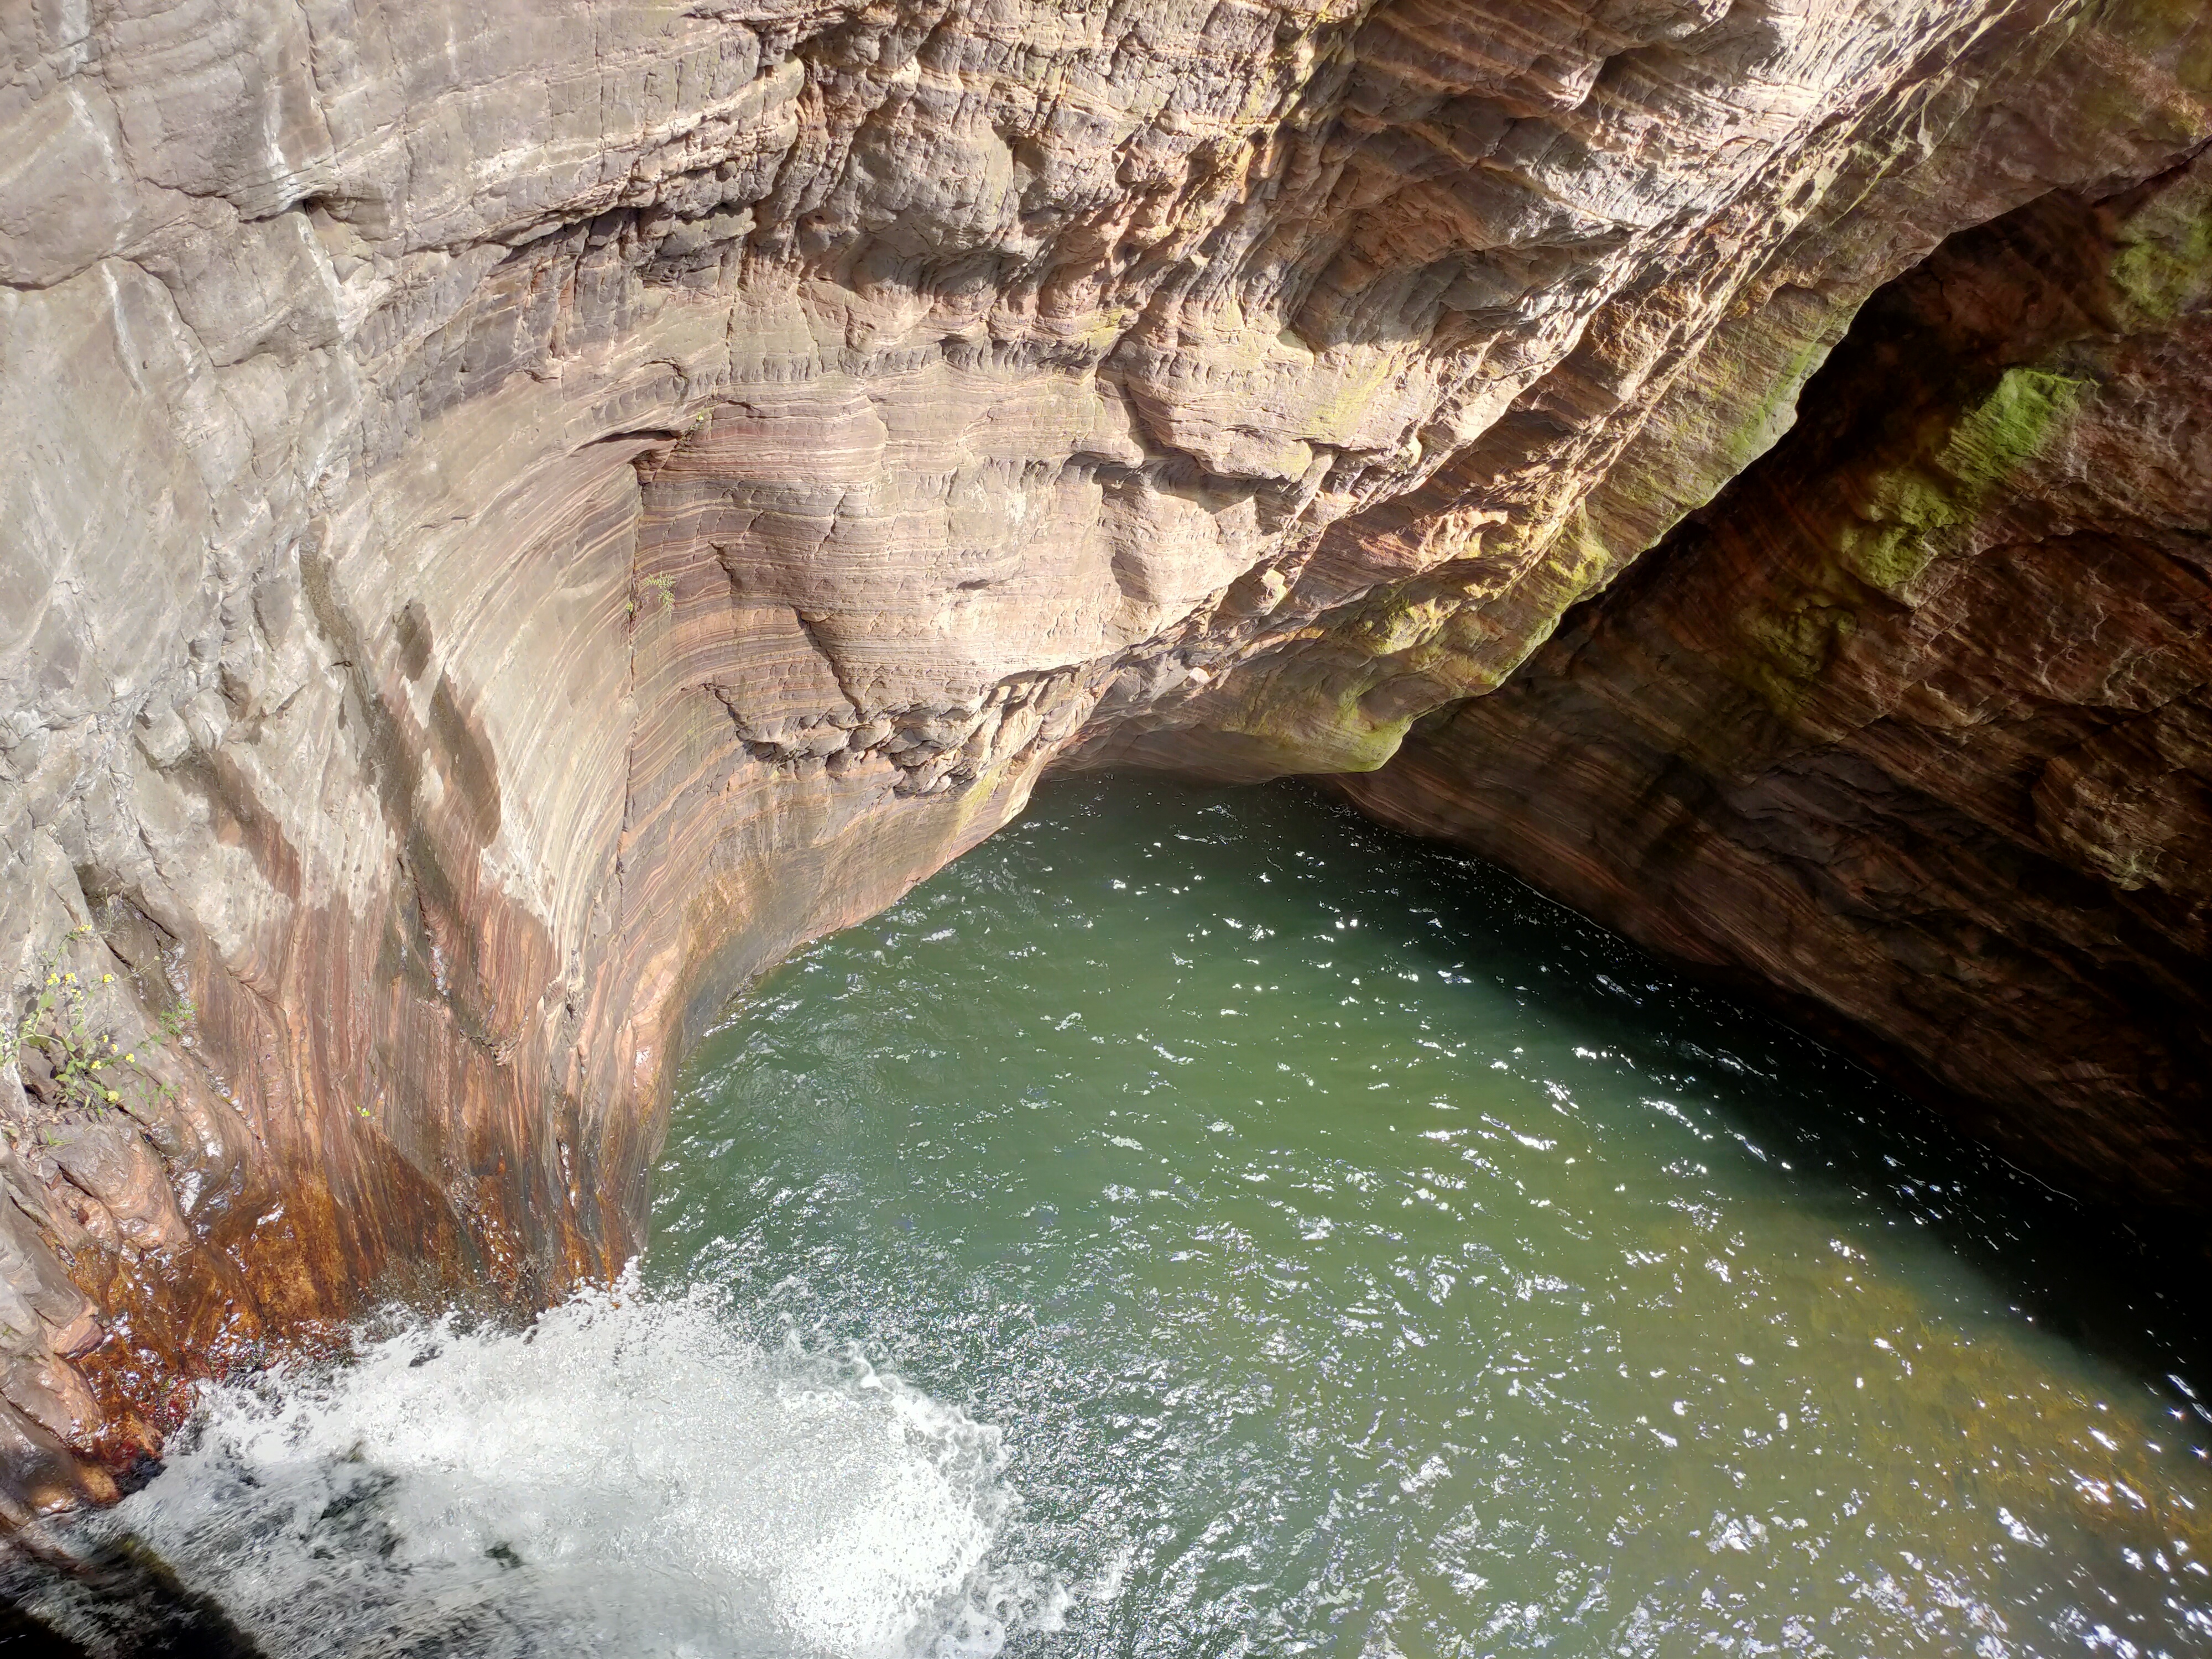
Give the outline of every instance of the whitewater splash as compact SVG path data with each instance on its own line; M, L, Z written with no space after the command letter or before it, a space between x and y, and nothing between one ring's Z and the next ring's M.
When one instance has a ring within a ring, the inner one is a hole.
M208 1390L155 1480L90 1526L82 1544L134 1534L194 1589L209 1595L270 1655L671 1656L672 1659L863 1659L995 1653L1013 1624L1052 1624L1060 1596L987 1558L1014 1503L998 1431L880 1371L856 1352L764 1352L735 1334L709 1290L655 1297L630 1279L550 1310L526 1331L467 1330L449 1316L366 1343L343 1367L278 1366L251 1385ZM76 1622L60 1602L42 1610L64 1625Z

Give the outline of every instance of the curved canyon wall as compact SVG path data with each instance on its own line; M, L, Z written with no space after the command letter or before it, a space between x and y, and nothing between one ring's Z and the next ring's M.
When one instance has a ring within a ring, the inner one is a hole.
M189 1379L333 1326L379 1295L467 1294L525 1307L635 1251L675 1060L741 981L799 941L873 909L1014 814L1046 766L1140 762L1236 777L1371 771L1435 710L1478 708L1559 623L1771 447L1868 295L1960 232L2064 190L2105 239L2212 136L2212 27L2194 0L1101 0L1048 8L1016 0L28 0L0 11L0 950L15 998L0 1103L0 1457L8 1517L112 1491L111 1474L155 1449ZM1375 787L1378 810L1473 835L1467 782L1534 751L1512 733L1441 747L1450 714ZM2165 738L2146 726L2075 766L2087 814ZM2083 1088L2106 1113L2156 1085L2148 1072ZM2059 327L2020 350L2092 349Z

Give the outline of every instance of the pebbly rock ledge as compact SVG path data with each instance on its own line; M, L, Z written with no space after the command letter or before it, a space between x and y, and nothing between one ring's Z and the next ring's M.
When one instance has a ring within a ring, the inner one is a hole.
M1562 859L1556 829L1485 806L1482 781L1539 759L1561 644L1492 696L1575 604L1632 572L1573 627L1700 581L1683 550L1705 536L1797 568L1731 518L1753 477L1692 530L1668 535L1790 429L1802 388L1871 295L1959 233L2069 192L2076 241L2191 312L2203 219L2128 238L2212 135L2212 21L2191 0L1279 0L1275 3L453 0L24 0L0 28L0 950L20 1019L46 981L70 988L0 1073L0 1448L7 1517L106 1495L177 1417L190 1379L332 1329L374 1296L471 1294L526 1308L635 1251L675 1062L732 990L796 942L866 915L1009 818L1047 766L1142 763L1237 777L1373 772L1376 810L1474 838L1572 894L1567 865L1643 878L1642 800L1597 799L1565 764L1523 779L1613 838ZM2061 696L2079 733L2028 791L2083 884L1991 861L1977 913L2096 940L2124 921L2133 960L2185 972L2189 943L2191 737L2166 646L2118 702ZM1802 454L1837 511L1869 466L1925 471L1949 421L2014 432L2022 397L2138 432L2052 374L2199 409L2140 297L2085 322L1926 320L1942 348L1887 366L1920 424ZM2031 661L2060 673L2066 615L1958 594L1958 624L1807 627L1780 720L1848 749L1859 704L1966 647L1994 708ZM2080 452L2113 500L2092 520L2053 473L2006 569L2039 593L2069 585L2067 537L2100 536L2098 615L2154 613L2203 643L2176 550L2203 518L2203 453L2168 441L2166 493L2122 523L2118 439ZM2097 1060L2041 1140L2075 1168L2132 1155L2112 1127L2166 1115L2170 1194L2197 1178L2203 1115L2155 1069ZM2004 437L2002 483L1911 483L1946 501L1863 556L1892 608L1911 612L2051 447ZM1857 978L1850 995L1770 967L1757 903L1669 934L1589 898L1623 926L1711 962L1734 953L1849 1018L1888 1021L1910 996L1857 913L1833 927ZM1948 1009L1890 1036L1942 1073L1924 1035L2006 1000L2010 962L1953 941ZM1990 828L2037 738L1972 752ZM1704 644L1652 664L1654 705L1706 695ZM1832 796L1949 763L1898 751L1834 770ZM1838 807L1783 794L1761 812L1823 837ZM2021 1019L2012 1077L2071 1063ZM1555 736L1577 754L1622 714L1576 706ZM1938 859L1869 876L1947 891L1968 878ZM2123 1035L2174 1006L2113 995L2099 1015ZM1762 726L1738 774L1805 739Z

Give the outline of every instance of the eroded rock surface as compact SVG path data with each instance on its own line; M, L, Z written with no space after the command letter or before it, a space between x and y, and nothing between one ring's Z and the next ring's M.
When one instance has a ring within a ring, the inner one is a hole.
M1797 428L1705 513L1571 620L1503 691L1436 717L1382 772L1346 782L1358 800L1402 824L1456 836L1639 939L1794 996L1847 1039L1877 1042L1970 1103L1983 1132L2031 1165L2123 1203L2165 1208L2197 1233L2212 1177L2212 156L2094 204L2062 191L1959 238L1876 298L1802 398Z
M49 1077L0 1077L6 1139L0 1433L19 1510L105 1490L100 1468L155 1446L183 1379L338 1321L385 1291L489 1292L525 1305L635 1249L673 1062L730 990L794 942L871 911L1017 811L1044 766L1133 759L1245 776L1378 766L1418 716L1496 687L1558 622L1771 445L1864 297L1954 233L2064 187L2098 201L2170 170L2212 135L2212 31L2194 0L1374 0L676 3L26 0L0 15L0 945L20 985L73 972L126 1085L88 1105Z

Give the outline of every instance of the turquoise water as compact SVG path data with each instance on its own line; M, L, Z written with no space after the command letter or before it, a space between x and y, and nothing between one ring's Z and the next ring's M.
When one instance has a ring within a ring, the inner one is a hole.
M2212 1653L2212 1428L2191 1313L2161 1297L2188 1275L1941 1128L1820 1048L1692 988L1491 870L1386 834L1293 787L1211 793L1124 777L1053 787L1028 816L884 913L791 961L736 1006L685 1074L645 1266L519 1328L398 1311L363 1329L344 1364L294 1361L204 1394L158 1477L115 1510L60 1529L88 1571L0 1559L0 1594L106 1659L160 1652L287 1659L892 1659L1117 1656L2155 1655Z
M920 1625L966 1647L1067 1655L1648 1653L2173 1653L2212 1651L2208 1425L2170 1314L2118 1250L2085 1260L2071 1205L1938 1130L1851 1066L1692 988L1491 870L1386 834L1294 787L1212 793L1123 778L1048 788L1028 816L879 917L817 945L757 988L694 1060L662 1170L648 1278L668 1289L711 1285L727 1318L764 1351L865 1362L991 1429L1007 1500L982 1561Z

